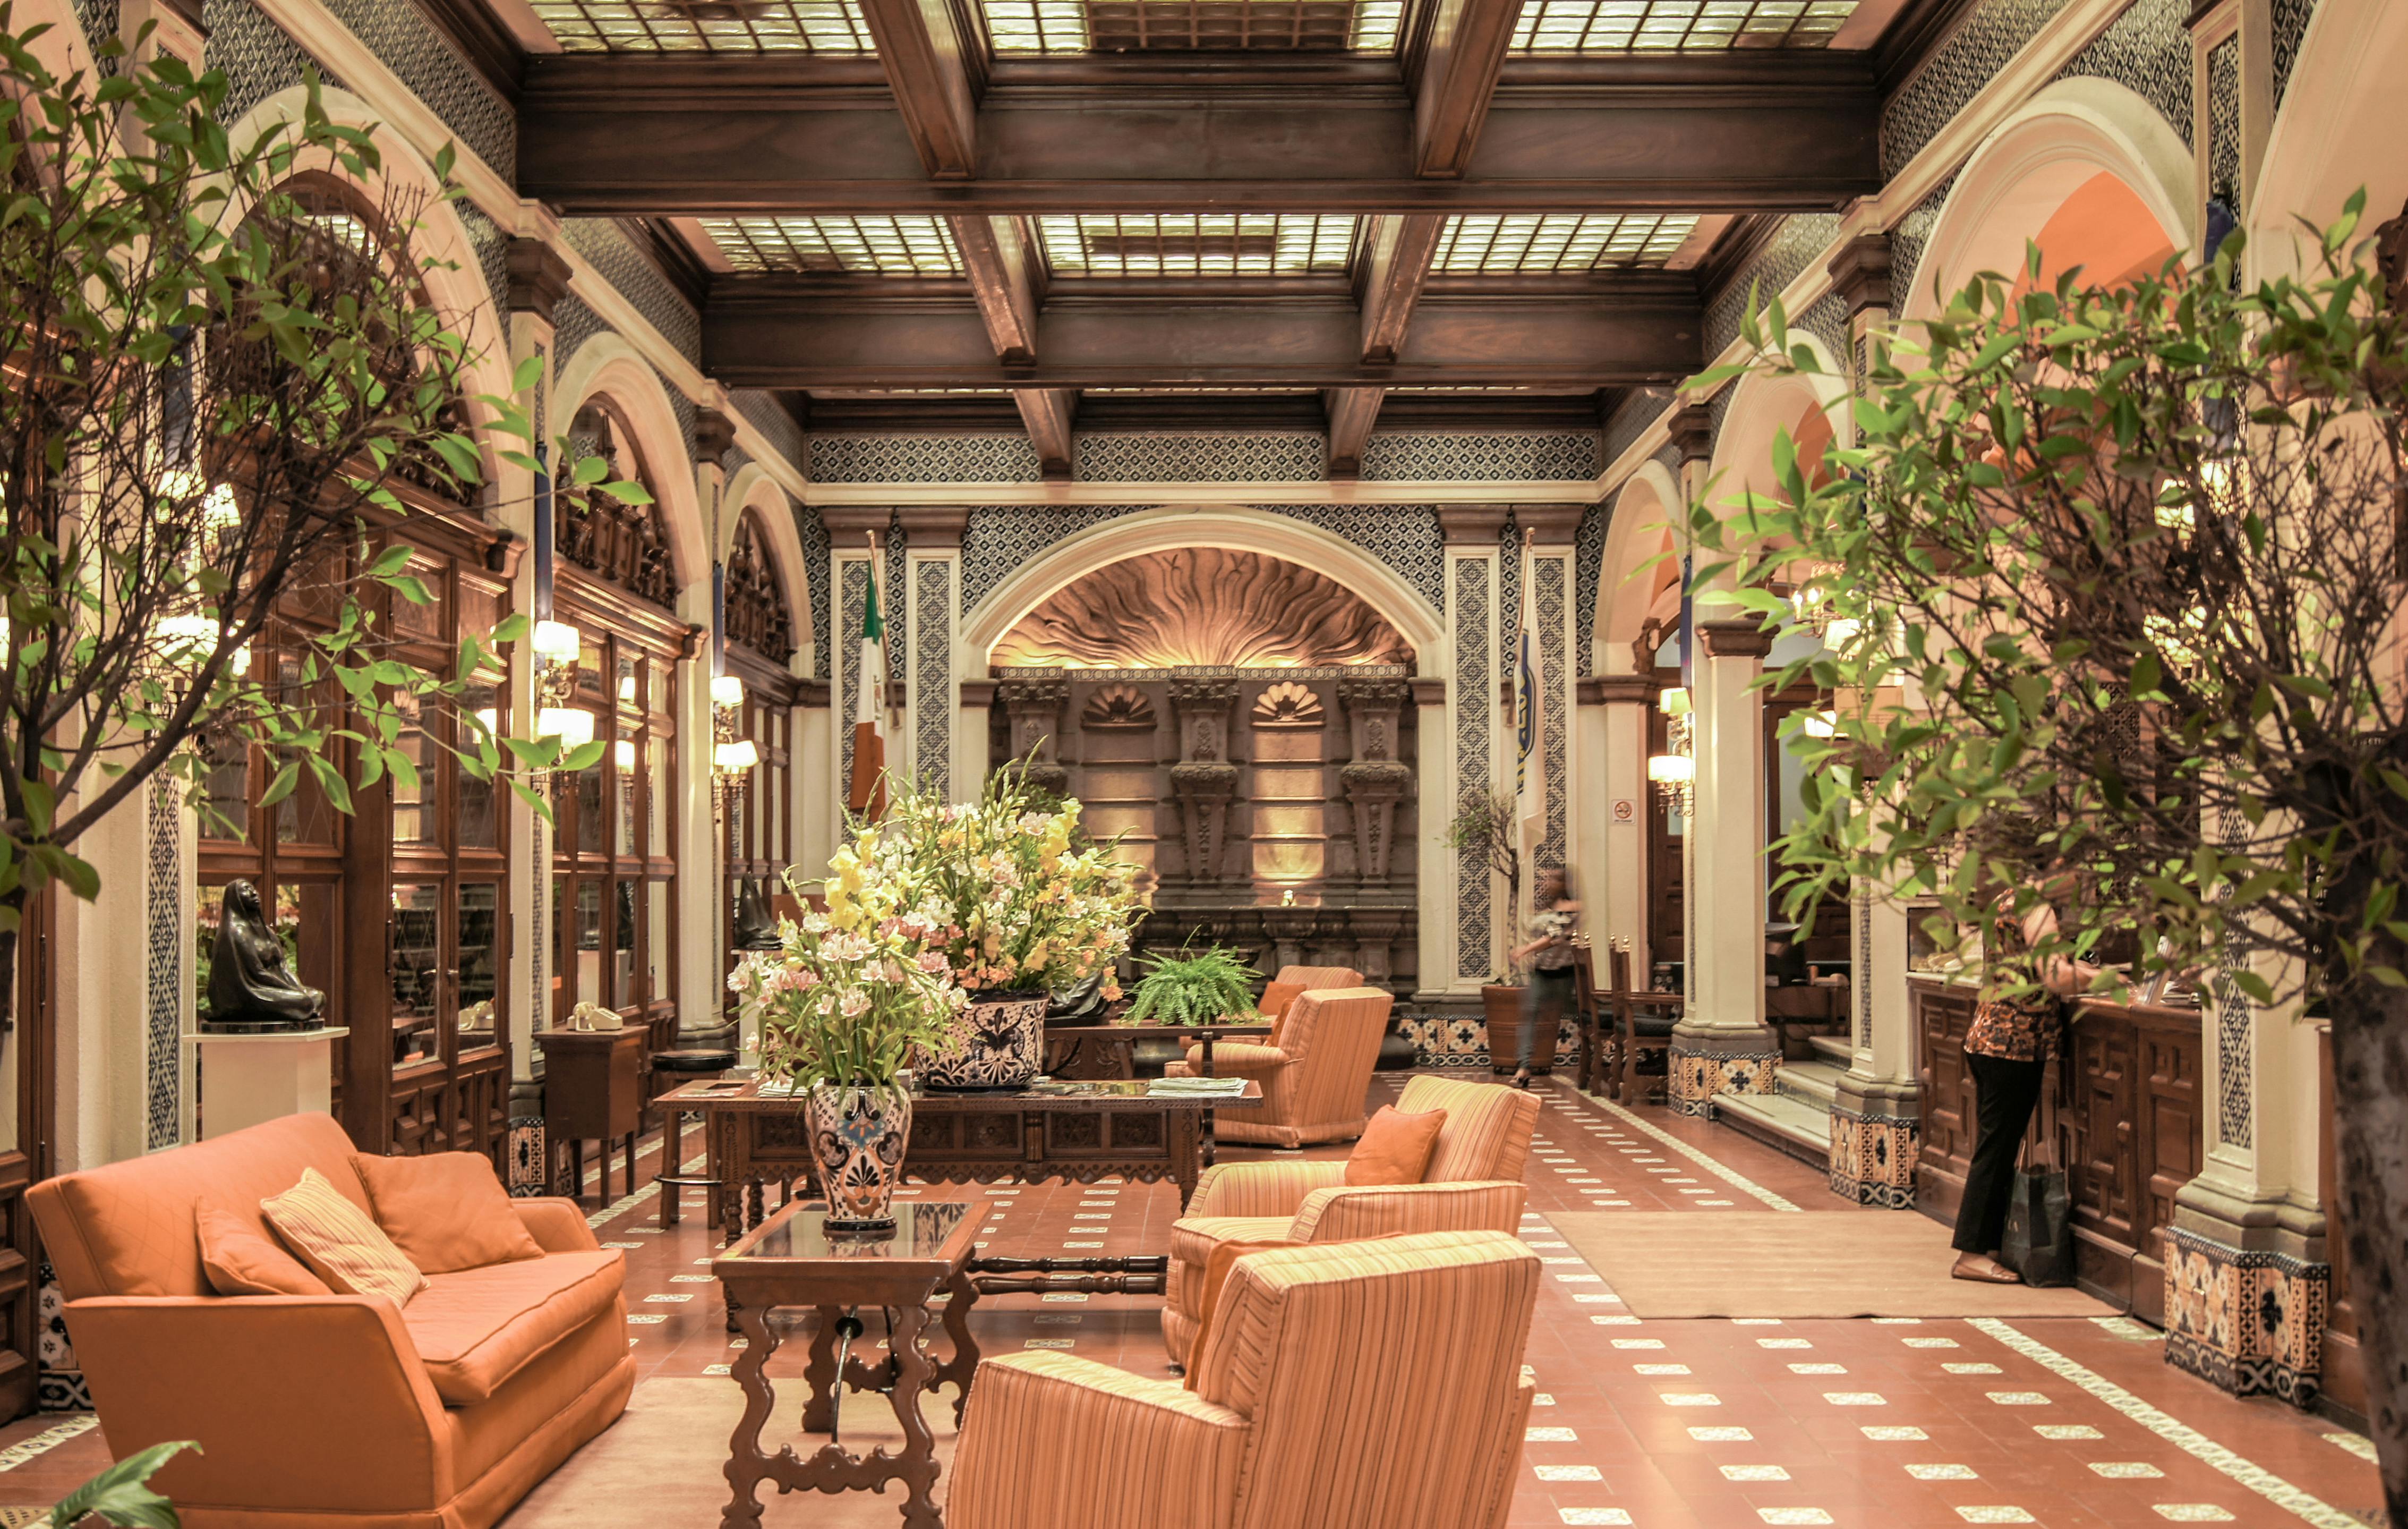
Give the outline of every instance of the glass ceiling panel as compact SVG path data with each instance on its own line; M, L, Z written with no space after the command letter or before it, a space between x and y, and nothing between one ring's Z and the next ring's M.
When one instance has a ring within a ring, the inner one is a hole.
M1524 0L1510 50L1516 54L1555 55L1827 47L1856 9L1858 0Z
M855 0L529 0L533 9L566 52L718 52L749 54L781 52L853 57L874 55L874 43Z
M1261 214L1128 215L1040 215L1036 221L1044 255L1055 275L1163 277L1273 276L1340 273L1347 270L1356 234L1356 219L1351 215Z
M981 0L995 51L1000 55L1060 55L1101 51L1226 50L1393 53L1397 47L1404 0Z
M1533 274L1575 273L1597 270L1661 267L1687 239L1699 221L1695 214L1515 214L1455 216L1447 221L1431 268L1446 274Z
M942 278L963 275L963 267L950 231L940 218L914 215L855 215L810 217L708 217L697 220L736 270L749 272L836 272L882 276Z

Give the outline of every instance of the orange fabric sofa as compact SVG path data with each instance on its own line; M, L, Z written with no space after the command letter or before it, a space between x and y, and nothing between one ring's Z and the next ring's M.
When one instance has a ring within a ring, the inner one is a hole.
M1345 1159L1221 1163L1205 1171L1186 1214L1172 1225L1161 1325L1167 1351L1174 1363L1186 1363L1203 1310L1203 1284L1214 1248L1225 1242L1327 1244L1409 1234L1485 1229L1506 1233L1517 1233L1526 1196L1523 1177L1541 1104L1537 1095L1499 1085L1421 1075L1409 1081L1396 1106L1407 1115L1442 1109L1448 1113L1418 1185L1348 1186Z
M258 1223L257 1201L291 1188L312 1166L365 1212L370 1208L345 1132L327 1115L295 1115L203 1143L42 1182L27 1196L65 1300L64 1315L115 1458L172 1439L197 1439L205 1453L179 1455L157 1479L191 1529L488 1529L530 1489L624 1411L636 1377L626 1340L623 1256L601 1248L573 1201L535 1198L511 1204L544 1257L430 1276L430 1287L400 1309L381 1295L216 1296L204 1272L194 1216L203 1201Z
M1395 998L1382 988L1308 989L1288 1005L1277 1046L1240 1042L1216 1042L1212 1059L1218 1075L1245 1077L1259 1082L1264 1101L1259 1106L1215 1111L1215 1136L1220 1140L1288 1147L1358 1137L1366 1123L1365 1098ZM1166 1066L1166 1076L1193 1076L1200 1072L1201 1046L1190 1047L1189 1060Z
M944 1519L951 1529L1501 1529L1519 1472L1533 1386L1520 1372L1542 1268L1539 1257L1512 1234L1469 1231L1253 1252L1233 1263L1195 1371L1193 1391L1059 1352L1017 1353L981 1363L959 1440Z

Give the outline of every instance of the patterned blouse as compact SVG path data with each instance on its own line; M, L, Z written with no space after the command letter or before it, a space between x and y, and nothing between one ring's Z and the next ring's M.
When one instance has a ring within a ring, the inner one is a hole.
M2054 997L2045 993L2005 1000L1979 1001L1963 1046L1968 1054L2014 1060L2045 1061L2057 1054L2061 1025L2059 1005ZM2020 919L2002 904L1993 922L1989 968L2001 977L2027 978L2029 971L2014 971L2019 964L2028 967L2028 947Z
M1532 940L1545 940L1550 943L1532 954L1530 964L1534 971L1556 973L1570 972L1576 955L1572 941L1580 927L1577 910L1547 906L1535 912L1529 925L1529 935Z

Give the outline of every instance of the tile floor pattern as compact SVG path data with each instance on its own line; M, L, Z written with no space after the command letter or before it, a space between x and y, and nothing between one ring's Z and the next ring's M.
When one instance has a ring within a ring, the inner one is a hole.
M1547 1225L1553 1210L1681 1209L1713 1214L1907 1214L1853 1206L1829 1195L1821 1173L1716 1126L1652 1108L1626 1109L1543 1083L1544 1113L1526 1177L1532 1189L1522 1235L1550 1264L1526 1359L1539 1390L1510 1525L1624 1524L1644 1529L1726 1529L1767 1523L1912 1529L1964 1523L2028 1523L2068 1529L2176 1522L2342 1529L2380 1522L2375 1468L2364 1438L2271 1399L2236 1400L2163 1364L2156 1331L2128 1320L1641 1320ZM652 1190L595 1211L598 1235L629 1257L629 1342L645 1376L724 1375L736 1354L707 1272L712 1241L691 1193L681 1225L661 1232ZM991 1245L1025 1256L1159 1252L1179 1209L1172 1187L1109 1183L1094 1186L914 1187L914 1197L983 1193ZM1154 1298L1071 1295L982 1300L977 1328L985 1352L1060 1348L1140 1374L1167 1376ZM107 1460L101 1435L69 1418L26 1418L0 1432L0 1506L53 1499ZM768 1504L767 1522L803 1523L811 1510L782 1498ZM1375 1077L1371 1103L1392 1102L1404 1075Z

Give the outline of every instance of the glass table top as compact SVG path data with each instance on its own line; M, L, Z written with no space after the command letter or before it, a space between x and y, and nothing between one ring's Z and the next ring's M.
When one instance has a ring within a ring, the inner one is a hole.
M770 1219L745 1245L720 1256L721 1262L788 1259L932 1259L941 1257L946 1242L982 1202L928 1202L896 1204L894 1230L871 1233L830 1233L825 1226L826 1206L814 1201Z

